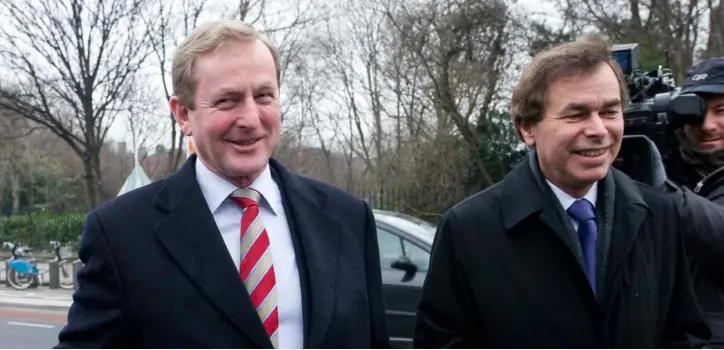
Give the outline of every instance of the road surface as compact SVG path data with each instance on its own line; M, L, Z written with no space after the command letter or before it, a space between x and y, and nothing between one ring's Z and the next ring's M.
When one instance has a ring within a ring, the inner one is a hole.
M57 344L57 335L66 322L66 311L57 308L49 309L21 307L0 306L0 348L12 348L19 349L36 348L34 349L43 348L48 349Z

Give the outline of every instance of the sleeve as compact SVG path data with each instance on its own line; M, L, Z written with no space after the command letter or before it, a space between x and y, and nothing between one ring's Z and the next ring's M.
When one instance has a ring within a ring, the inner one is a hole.
M366 214L365 235L365 249L366 253L365 260L366 282L368 291L370 319L371 340L370 344L371 348L391 348L387 326L385 309L383 295L380 260L376 226L373 212L367 203L363 202Z
M676 237L673 241L675 254L673 291L664 327L662 343L664 348L702 348L707 345L711 337L711 332L698 305L690 275L686 249L682 229L691 224L679 213L677 213L679 230L673 230Z
M685 236L684 240L687 252L703 262L708 266L724 266L724 206L718 204L696 194L686 188L681 188L676 194L677 210L679 211Z
M73 296L73 302L68 312L67 319L67 324L58 334L59 344L54 348L132 348L124 324L122 308L122 293L119 275L111 255L102 225L97 215L92 212L86 220L80 243L78 254L80 259L84 265L78 272L76 281L78 287Z
M453 211L448 211L441 219L434 241L428 271L423 287L416 317L413 342L415 348L487 348L484 340L485 330L476 313L478 309L475 305L465 272L465 268L461 264L455 248L459 242L454 242L455 232L455 215Z

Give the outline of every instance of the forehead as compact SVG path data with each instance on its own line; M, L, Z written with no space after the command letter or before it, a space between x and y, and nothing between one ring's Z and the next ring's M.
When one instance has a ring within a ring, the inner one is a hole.
M564 77L554 80L550 83L546 96L546 107L554 110L558 109L562 109L571 104L586 106L590 108L600 108L612 101L619 101L621 96L619 82L614 72L608 65L604 65L590 72L576 76Z
M269 49L260 40L250 41L235 41L225 41L215 49L200 55L196 62L194 77L199 87L205 86L206 89L216 86L236 86L241 89L250 85L267 84L273 83L276 87L276 68L273 57Z
M711 95L707 95L703 96L704 99L709 107L719 106L723 104L724 104L724 94L713 94Z

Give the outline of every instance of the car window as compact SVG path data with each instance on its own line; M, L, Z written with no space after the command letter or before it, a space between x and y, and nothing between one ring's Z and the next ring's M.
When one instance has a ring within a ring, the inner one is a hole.
M377 229L377 235L379 248L381 268L390 270L392 262L399 258L401 256L403 256L402 241L398 236L381 229Z
M378 228L377 233L380 255L380 260L381 268L386 269L391 269L392 262L401 257L406 256L414 263L417 265L420 271L427 271L430 255L428 253L416 245L388 231Z
M430 257L429 253L420 248L416 245L408 241L403 240L406 255L413 263L417 265L420 271L427 271L429 261Z

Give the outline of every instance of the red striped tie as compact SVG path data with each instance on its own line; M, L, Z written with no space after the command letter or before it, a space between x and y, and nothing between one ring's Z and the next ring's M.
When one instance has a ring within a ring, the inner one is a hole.
M258 203L261 197L260 193L252 189L235 190L230 198L244 210L241 221L241 253L240 276L248 291L252 302L263 324L264 328L275 348L278 348L278 312L276 295L275 276L272 260L272 255L269 238L261 220Z

